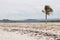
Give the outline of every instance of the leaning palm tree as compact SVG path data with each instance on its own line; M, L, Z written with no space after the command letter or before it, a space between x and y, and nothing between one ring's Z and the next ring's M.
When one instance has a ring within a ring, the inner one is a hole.
M50 12L53 12L53 10L49 5L45 5L44 10L41 11L45 13L46 25L47 23L47 15L50 15Z

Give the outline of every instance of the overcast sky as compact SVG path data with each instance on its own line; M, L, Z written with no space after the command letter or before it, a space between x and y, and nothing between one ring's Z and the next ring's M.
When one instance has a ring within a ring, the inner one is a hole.
M30 19L45 19L45 15L46 14L42 13L42 9L43 10L45 5L50 5L51 7L54 11L54 12L49 15L48 18L60 18L60 7L59 3L60 5L60 0L0 0L0 19L6 19L17 20Z

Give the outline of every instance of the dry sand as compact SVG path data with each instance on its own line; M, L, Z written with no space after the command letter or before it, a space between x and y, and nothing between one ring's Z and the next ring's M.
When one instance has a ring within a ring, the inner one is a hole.
M60 40L60 23L50 23L46 24L42 23L0 23L0 40Z

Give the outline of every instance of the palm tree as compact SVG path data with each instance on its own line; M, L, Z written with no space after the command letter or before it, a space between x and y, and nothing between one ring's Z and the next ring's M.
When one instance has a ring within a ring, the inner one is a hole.
M50 15L50 12L53 12L53 10L49 5L45 5L44 10L41 11L45 13L46 25L47 23L47 15Z

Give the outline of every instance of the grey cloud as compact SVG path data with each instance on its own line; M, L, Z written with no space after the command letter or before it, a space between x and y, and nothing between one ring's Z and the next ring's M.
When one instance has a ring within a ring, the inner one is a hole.
M59 4L60 2L59 0L0 0L0 19L4 19L5 18L18 20L23 19L34 18L32 19L36 18L34 19L40 19L44 18L44 16L45 14L40 11L45 7L43 6L47 4L49 5L54 9L54 13L53 11L52 15L48 16L48 18L56 18L54 17L59 18L60 18L59 14L60 16L59 12L60 14L60 8L59 10L60 6Z

